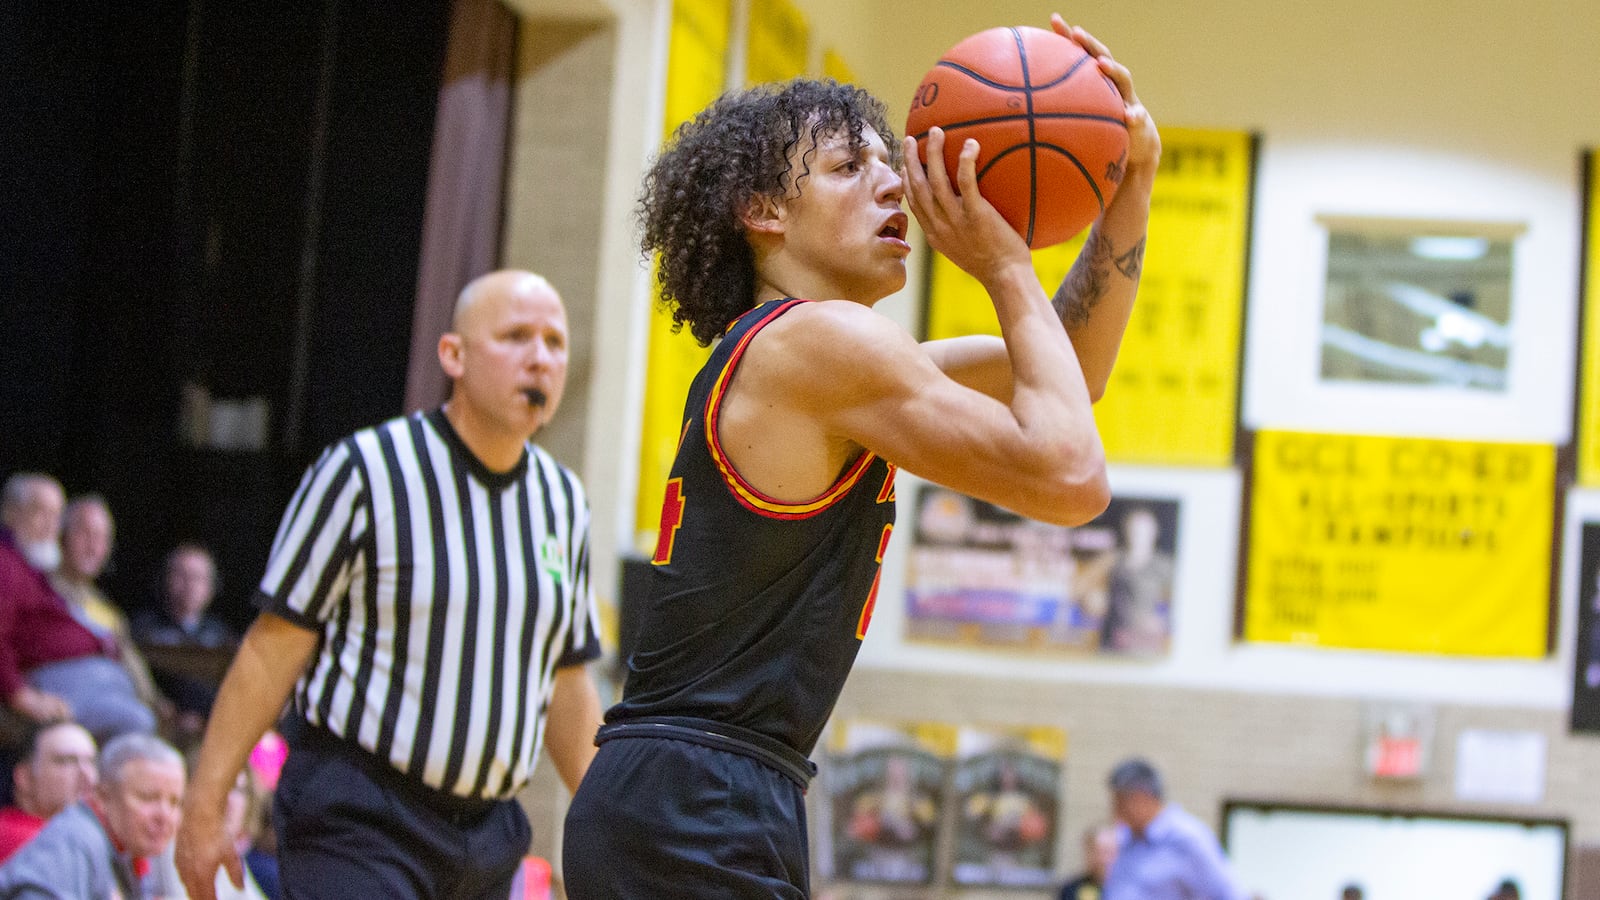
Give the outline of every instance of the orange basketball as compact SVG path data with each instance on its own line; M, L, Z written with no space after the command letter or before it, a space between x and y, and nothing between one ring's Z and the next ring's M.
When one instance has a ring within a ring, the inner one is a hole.
M974 137L981 147L976 163L980 191L1034 249L1070 240L1096 219L1111 200L1121 180L1128 144L1123 102L1114 84L1078 44L1051 31L1026 26L993 28L968 37L950 49L922 80L909 113L905 133L917 139L920 157L926 162L926 138L931 127L940 126L946 133L945 164L953 184L963 140Z

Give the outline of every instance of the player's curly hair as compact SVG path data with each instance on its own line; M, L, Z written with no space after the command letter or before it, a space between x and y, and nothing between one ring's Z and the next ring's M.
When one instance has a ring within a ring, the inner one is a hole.
M671 312L675 331L686 324L700 345L709 345L734 319L752 307L756 282L753 251L746 239L741 217L752 197L779 197L798 187L808 172L809 149L800 163L800 171L791 177L789 155L808 133L810 140L846 134L855 150L865 145L864 129L871 127L884 139L894 165L900 165L900 151L881 102L862 89L828 80L799 79L728 93L676 130L644 178L638 209L643 254L659 253L656 277L663 306Z

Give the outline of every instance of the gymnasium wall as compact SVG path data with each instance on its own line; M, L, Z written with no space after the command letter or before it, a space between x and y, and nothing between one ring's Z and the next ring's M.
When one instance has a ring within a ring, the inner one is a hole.
M1373 1L1213 5L1156 0L1140 4L1085 2L1063 11L1105 39L1134 72L1141 95L1162 124L1251 130L1261 135L1246 333L1242 415L1247 425L1566 443L1570 438L1580 231L1579 152L1600 142L1600 108L1577 99L1593 81L1600 6L1555 0L1510 5L1474 0L1424 5ZM1102 781L1111 763L1130 752L1148 753L1166 770L1176 800L1214 823L1227 797L1570 818L1575 845L1600 845L1600 799L1593 778L1600 741L1567 734L1576 578L1572 515L1600 509L1598 498L1577 490L1568 495L1567 554L1559 568L1560 601L1552 656L1534 661L1491 661L1240 644L1233 639L1240 480L1238 470L1114 468L1113 489L1172 486L1183 500L1172 653L1153 663L1056 660L907 644L901 637L906 539L892 543L874 623L839 710L844 714L949 721L1055 725L1069 731L1061 864L1078 865L1077 832L1108 813ZM595 576L604 600L616 600L617 557L630 549L648 285L633 249L632 208L639 174L657 136L668 0L613 0L569 15L533 0L520 4L534 17L580 18L565 50L524 71L506 262L564 271L556 281L584 310L574 316L575 343L591 343L587 405L581 437L571 394L561 430L551 432L587 478L597 514ZM1322 260L1315 217L1326 213L1520 223L1509 390L1500 396L1424 404L1378 392L1329 392L1294 349L1315 346ZM1045 23L1050 6L1006 0L939 5L938 14L914 15L887 0L797 0L812 22L816 53L835 48L900 119L921 72L948 46L967 34L999 23ZM1509 807L1463 803L1453 794L1456 737L1466 728L1537 732L1548 741L1543 800ZM1369 701L1421 702L1436 716L1434 751L1426 776L1412 783L1381 784L1361 773L1365 710ZM921 262L912 260L910 285L879 308L910 327L920 319ZM523 200L576 217L582 228L552 227L552 216L517 210ZM565 116L575 110L591 125L574 128ZM557 830L559 802L552 799L547 821Z

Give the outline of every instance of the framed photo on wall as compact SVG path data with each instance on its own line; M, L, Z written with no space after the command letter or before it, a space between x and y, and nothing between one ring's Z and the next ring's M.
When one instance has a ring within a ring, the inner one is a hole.
M1166 655L1171 642L1179 508L1177 499L1126 495L1114 497L1105 513L1088 524L1073 529L1039 522L937 485L924 484L918 492L906 584L906 640L991 648L1152 657Z
M850 718L833 724L828 744L822 781L827 797L821 825L819 853L823 877L842 881L910 885L932 885L938 871L938 841L946 800L947 770L956 745L956 726L934 722L885 722Z
M1067 734L1060 728L961 726L952 774L953 834L951 878L957 885L991 885L1013 887L1049 887L1060 879L1055 873L1055 851L1062 772L1067 744Z

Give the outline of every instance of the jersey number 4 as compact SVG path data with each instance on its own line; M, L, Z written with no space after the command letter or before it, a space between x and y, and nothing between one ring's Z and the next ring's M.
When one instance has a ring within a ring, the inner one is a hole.
M879 565L859 618L856 633L857 640L863 639L869 626L878 594L881 577L881 565L885 555L893 528L893 523L886 523L883 528L878 545L875 560Z
M682 490L682 477L670 479L667 484L662 509L657 542L652 561L653 566L670 564L676 535L683 521L685 502Z

